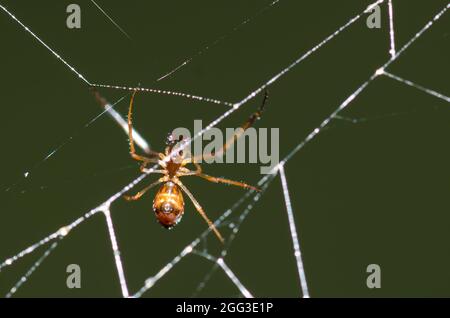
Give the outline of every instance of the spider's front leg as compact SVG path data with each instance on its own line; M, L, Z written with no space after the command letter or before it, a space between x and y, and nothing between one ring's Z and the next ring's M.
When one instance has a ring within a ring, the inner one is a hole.
M222 183L236 186L260 192L261 190L251 185L241 182L223 178L217 177L212 176L201 173L201 169L200 165L196 164L198 165L198 169L195 171L191 171L188 169L184 168L184 167L180 169L179 173L177 175L178 177L189 176L197 176L202 178L208 181L216 183Z
M153 151L150 152L151 157L142 156L137 154L135 148L133 137L133 132L132 115L134 99L136 93L136 89L132 95L130 101L128 115L128 128L129 140L130 154L132 158L138 161L141 161L145 163L149 163L152 162L157 163L158 161L163 155L160 153Z
M197 162L200 160L205 160L214 158L216 156L221 156L226 153L229 148L233 146L236 141L243 136L245 131L254 124L257 120L261 118L268 98L268 93L266 89L261 105L257 110L257 111L252 114L241 126L242 129L236 134L235 134L222 145L215 153L201 154L192 158L192 163Z
M202 168L200 164L194 161L194 158L186 158L188 159L184 159L181 165L180 173L183 173L180 175L192 175L201 174L202 172ZM188 164L192 164L196 167L196 171L192 171L184 167L184 166Z

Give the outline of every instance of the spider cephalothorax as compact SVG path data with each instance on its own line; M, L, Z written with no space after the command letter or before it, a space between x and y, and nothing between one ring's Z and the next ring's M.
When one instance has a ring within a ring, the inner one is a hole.
M184 213L184 206L183 191L187 195L194 205L196 209L219 239L220 241L224 241L222 236L213 223L209 219L201 206L192 194L184 185L180 180L181 177L188 176L198 176L211 182L228 184L258 191L258 189L248 184L227 179L214 177L202 173L202 169L198 162L200 159L211 158L215 154L202 155L202 158L193 157L185 158L186 156L182 149L182 145L178 147L183 140L182 135L177 139L170 135L167 139L167 146L163 154L161 153L152 151L145 156L136 154L132 132L132 111L133 103L136 91L132 95L130 102L128 116L128 122L130 146L130 153L133 159L141 162L141 171L147 173L159 173L164 175L159 179L132 196L124 196L128 200L137 200L151 188L159 184L162 184L155 196L153 203L153 209L157 219L162 226L169 229L176 225L181 219ZM267 98L267 93L266 93L262 104L258 111L251 115L250 118L241 126L244 130L251 126L255 120L260 118L264 106ZM227 141L219 151L223 152L234 143L238 137L233 136L232 140ZM155 170L147 168L149 164L157 164L161 168ZM188 164L194 165L195 170L191 170L185 167Z

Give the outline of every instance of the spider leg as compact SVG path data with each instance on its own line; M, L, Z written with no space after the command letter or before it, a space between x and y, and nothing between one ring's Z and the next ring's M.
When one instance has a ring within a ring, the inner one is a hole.
M141 198L148 190L157 185L160 183L167 181L166 179L168 179L165 177L163 177L149 185L134 195L132 196L125 195L123 196L125 200L130 201L135 201Z
M195 164L196 170L195 172L198 174L201 174L202 172L202 167L197 162L193 162L194 166Z
M266 89L263 99L262 103L256 112L251 115L244 124L241 125L242 130L235 134L229 139L228 139L220 149L218 149L216 153L209 153L205 155L201 154L192 158L190 158L192 163L197 162L200 160L210 159L216 156L216 155L225 153L227 150L229 148L244 134L245 130L252 126L256 120L260 119L264 110L268 97L268 92Z
M151 153L150 152L151 158L140 155L137 154L135 148L133 137L132 112L133 105L135 94L136 94L136 90L135 90L132 95L130 101L128 115L128 128L129 140L130 154L132 158L138 161L149 162L153 162L153 160L156 156L156 158L161 157L161 154L157 152L153 151Z
M175 178L173 180L188 196L194 205L196 209L203 218L207 223L209 227L215 234L222 243L224 243L224 239L218 230L212 222L207 216L200 204L198 202L189 190L184 186L182 182Z
M200 173L200 174L193 172L194 173L184 174L180 174L180 176L186 176L191 175L200 177L207 180L208 181L216 183L222 183L236 186L260 192L261 190L255 187L242 182L232 180L228 179L215 177Z
M202 168L199 163L198 163L192 160L195 158L187 158L189 159L184 159L181 165L180 171L182 167L183 169L185 165L191 163L196 167L196 169L194 173L199 174L203 173L202 172ZM190 173L193 172L188 169L184 169L187 171L184 171Z
M144 173L148 173L149 172L149 168L148 170L147 167L150 163L155 163L160 165L161 167L160 160L154 159L152 158L151 160L142 162L142 164L140 166L140 171ZM155 170L152 172L157 173L165 173L165 171L163 170Z
M192 175L194 172L190 170L189 169L184 167L180 167L177 172L176 174L177 176Z

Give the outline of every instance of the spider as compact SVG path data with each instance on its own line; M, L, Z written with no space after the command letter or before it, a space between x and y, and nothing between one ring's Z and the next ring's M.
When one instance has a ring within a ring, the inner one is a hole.
M196 157L184 158L182 150L178 151L174 148L176 143L182 141L182 136L176 141L170 134L166 142L166 147L164 153L152 151L146 156L140 155L136 153L132 132L133 128L132 120L133 104L136 92L134 91L130 100L128 115L128 126L130 155L135 160L141 162L140 168L141 172L148 173L158 173L164 175L160 178L133 195L125 195L124 198L129 201L135 201L139 199L149 190L158 184L162 184L155 196L153 202L153 209L157 219L163 227L170 229L179 223L184 213L184 205L183 192L189 197L196 209L220 241L223 243L224 239L216 227L207 216L203 208L184 184L180 180L181 177L190 176L196 176L215 183L223 183L257 191L261 191L255 187L242 182L210 176L202 172L202 168L198 162L200 158ZM266 91L262 103L258 110L250 116L246 122L241 126L243 129L240 134L236 134L221 147L216 153L224 153L243 133L250 126L261 117L268 95ZM151 163L158 164L160 169L152 171L146 168ZM200 156L203 158L211 158L215 156L214 152ZM191 170L186 167L187 163L195 166L195 170Z

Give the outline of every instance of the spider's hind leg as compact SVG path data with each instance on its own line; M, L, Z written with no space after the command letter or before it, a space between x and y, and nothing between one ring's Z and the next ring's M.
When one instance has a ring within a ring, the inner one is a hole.
M214 233L221 242L224 243L224 239L214 224L208 217L199 203L188 189L184 186L182 182L177 179L173 180L188 196L194 205L196 209L198 212L207 223L209 227Z
M149 185L134 195L130 196L126 195L123 196L124 199L128 201L134 201L138 200L149 190L155 186L163 182L167 181L167 177L163 177Z

